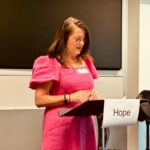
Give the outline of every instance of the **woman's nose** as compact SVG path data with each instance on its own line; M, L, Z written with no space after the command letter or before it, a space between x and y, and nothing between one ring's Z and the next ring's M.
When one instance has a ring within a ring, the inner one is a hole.
M84 45L85 41L84 43L84 40L80 40L80 44L83 45Z

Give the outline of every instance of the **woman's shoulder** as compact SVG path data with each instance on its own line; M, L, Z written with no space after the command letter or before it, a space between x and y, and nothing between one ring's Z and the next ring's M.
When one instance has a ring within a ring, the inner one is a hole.
M54 58L48 55L40 55L42 56L38 56L35 60L33 66L33 67L44 66L50 66L48 65L52 66L55 65L56 67L57 63L57 62L56 58Z
M89 56L88 55L85 59L86 64L93 64L93 58Z
M40 55L42 56L38 56L35 60L34 62L38 63L36 62L41 63L50 62L54 61L55 63L56 59L57 58L52 58L51 56L47 55Z
M41 61L46 60L50 57L47 55L42 55L38 56L35 60L36 61Z
M94 65L93 58L91 57L86 57L85 61L87 66L91 73L94 79L98 78L98 71L96 70L96 66Z
M59 66L57 61L56 58L54 58L48 55L42 55L44 56L40 56L35 59L33 66L33 72L39 74L47 74L59 72Z
M59 80L59 68L55 59L56 58L52 58L47 55L43 56L40 56L36 58L34 63L32 71L32 75L29 88L35 89L37 86L38 85L43 83L46 82L54 80L57 81Z

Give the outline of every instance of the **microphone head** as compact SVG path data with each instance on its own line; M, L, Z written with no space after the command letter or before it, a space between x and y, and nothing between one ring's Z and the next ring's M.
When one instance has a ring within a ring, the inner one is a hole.
M148 90L143 90L142 93L141 91L137 97L137 99L138 99L142 100L140 102L140 106L139 119L138 117L139 121L150 120L150 91Z

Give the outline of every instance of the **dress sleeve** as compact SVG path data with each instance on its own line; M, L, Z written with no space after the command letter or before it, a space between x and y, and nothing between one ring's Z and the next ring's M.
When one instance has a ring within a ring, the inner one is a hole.
M59 79L59 68L58 63L55 58L51 58L48 56L41 56L39 57L35 60L33 65L32 74L29 86L31 89L35 89L38 85L52 80L58 81Z
M92 75L93 79L97 79L98 77L98 70L97 72L96 68L93 63L91 59L89 58L87 58L86 61L87 66L90 71Z

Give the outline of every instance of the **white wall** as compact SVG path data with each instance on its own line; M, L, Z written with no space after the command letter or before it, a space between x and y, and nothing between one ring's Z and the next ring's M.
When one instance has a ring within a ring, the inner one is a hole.
M29 83L31 76L30 77L31 71L23 70L0 70L1 75L0 76L0 84L1 82L0 91L0 107L35 107L34 102L34 95L33 91L28 88L29 87Z
M140 31L139 54L139 92L141 92L143 90L150 90L150 1L148 0L141 0L140 7ZM146 147L146 128L145 123L139 123L139 150L145 149Z
M43 114L43 110L27 109L14 109L16 110L10 109L6 109L2 108L4 109L0 109L0 149L3 150L40 150L41 141L42 119Z
M150 1L148 0L142 0L140 6L140 40L139 44L140 48L139 55L139 91L143 90L145 89L150 90Z

